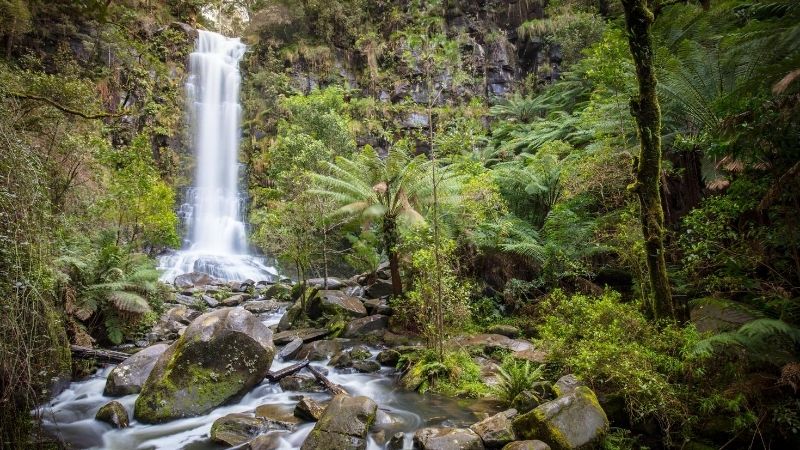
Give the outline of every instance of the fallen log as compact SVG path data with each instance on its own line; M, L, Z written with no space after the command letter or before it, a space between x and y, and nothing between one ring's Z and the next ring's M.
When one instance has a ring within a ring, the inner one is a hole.
M310 364L308 360L303 360L303 361L275 372L269 371L265 378L273 382L278 381L283 378L287 376L291 375L299 371Z
M310 365L305 368L307 368L322 385L335 396L341 394L345 395L349 395L345 389L338 385L332 382L320 372Z
M70 349L73 357L80 359L95 359L101 362L119 363L125 360L131 356L130 354L111 350L101 349L96 349L74 345L70 345Z

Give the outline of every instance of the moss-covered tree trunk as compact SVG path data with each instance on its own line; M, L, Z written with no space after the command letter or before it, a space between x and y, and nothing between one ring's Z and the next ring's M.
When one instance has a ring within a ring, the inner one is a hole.
M399 265L399 255L397 254L396 247L398 240L396 218L388 215L383 218L383 236L385 249L389 260L390 274L392 285L392 290L393 296L398 297L402 296L402 283Z
M624 8L629 45L635 63L639 89L638 96L631 99L631 112L636 120L641 147L638 163L634 168L636 179L632 188L640 200L642 228L645 241L646 256L653 300L652 310L655 318L675 318L675 313L666 268L663 243L664 219L659 185L661 169L661 114L657 95L651 27L654 21L654 16L646 0L621 0Z

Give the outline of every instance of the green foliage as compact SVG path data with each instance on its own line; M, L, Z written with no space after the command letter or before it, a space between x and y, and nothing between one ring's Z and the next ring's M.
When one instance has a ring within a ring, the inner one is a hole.
M744 351L748 359L755 362L766 362L779 367L787 363L797 361L797 354L795 350L800 342L800 329L780 320L761 318L749 322L741 326L738 330L720 333L699 341L695 344L694 353L703 357L708 357L715 353Z
M531 388L535 382L542 381L544 376L543 365L535 365L531 362L526 360L517 360L508 356L499 369L497 374L498 382L494 389L498 398L507 404L509 404L522 392Z
M416 352L408 353L401 356L400 365L406 366L406 377L421 380L421 383L417 389L421 394L430 391L450 396L479 397L488 393L489 389L482 381L479 367L472 359L468 352L461 350L447 350L444 354L444 358L440 359L438 353L432 350L424 350Z
M378 268L384 256L380 251L380 241L378 235L371 229L361 231L360 235L349 234L346 236L351 246L350 251L344 258L349 265L360 272L374 273Z

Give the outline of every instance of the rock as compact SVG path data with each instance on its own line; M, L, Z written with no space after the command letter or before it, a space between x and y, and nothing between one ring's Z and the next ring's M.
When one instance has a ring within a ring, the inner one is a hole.
M203 294L202 296L202 300L206 303L207 306L211 308L215 308L219 306L219 302L211 296Z
M548 443L555 450L570 450L584 448L590 448L601 440L607 431L609 426L608 420L593 391L586 386L578 386L572 392L540 405L530 412L516 417L513 421L514 432L523 439L541 439Z
M344 337L361 337L371 333L384 331L388 325L389 319L387 316L379 315L372 315L350 321L345 328Z
M322 392L326 389L317 382L316 379L312 377L300 375L290 375L292 376L287 376L279 380L279 384L284 391L311 392Z
M273 340L276 345L282 345L287 344L295 339L300 338L305 344L316 340L321 339L330 333L330 330L322 328L302 328L300 329L283 331L274 335Z
M364 302L364 305L370 315L378 314L390 316L393 314L393 309L388 305L388 301L384 298L380 298L376 299L369 299Z
M107 396L121 396L138 393L147 379L152 369L161 355L168 348L168 344L157 344L146 348L133 355L115 367L108 375L103 394Z
M517 414L516 409L509 409L487 418L471 426L470 429L479 435L485 447L490 448L499 448L511 442L517 440L512 425L512 420Z
M277 330L280 332L288 331L301 319L304 313L302 307L301 302L297 301L289 307L281 318L277 327Z
M280 435L287 433L279 433L273 432L266 434L260 435L251 440L247 445L247 450L277 450L284 444Z
M381 366L377 361L367 360L361 360L357 361L352 361L351 367L357 371L363 373L370 373L379 371Z
M490 327L487 332L491 334L497 334L505 336L511 338L515 338L521 335L521 330L517 327L511 325L497 324Z
M548 381L534 382L530 389L527 389L519 393L512 401L511 406L521 414L527 413L537 407L541 404L555 397L552 386Z
M281 283L277 283L268 287L263 293L264 297L268 298L272 298L280 300L285 301L290 299L292 287L288 285Z
M343 281L337 278L333 277L327 277L327 286L325 286L325 277L322 278L313 278L306 280L307 286L315 287L321 289L337 290L345 287L346 285Z
M165 317L161 320L174 321L183 324L188 325L195 319L201 315L201 313L184 305L179 305L170 309L165 313ZM195 301L197 299L192 299Z
M353 347L348 351L350 355L353 360L364 360L369 359L372 355L370 349L365 345L358 345Z
M553 387L553 391L556 396L561 396L569 394L573 392L580 386L585 386L585 384L580 381L573 374L569 374L561 377L557 381Z
M332 357L328 364L330 366L337 368L346 368L352 366L352 358L349 352L339 352Z
M377 356L376 359L380 364L385 366L396 367L398 363L401 356L399 352L393 349L382 350Z
M300 419L310 421L317 421L321 418L325 408L324 406L312 398L303 396L294 408L294 416Z
M128 414L124 407L118 401L111 401L100 408L96 414L95 419L109 424L115 428L127 428L129 425L129 421Z
M284 404L265 404L257 407L255 411L255 417L265 419L283 424L287 430L295 427L300 421L293 413L294 408L290 405Z
M462 346L468 346L483 347L489 350L496 349L501 349L508 350L512 352L519 352L532 349L533 345L527 341L518 339L514 339L498 334L479 334L470 336L461 336L457 337L452 340L455 344Z
M209 274L201 272L192 272L180 275L175 278L174 283L175 287L179 289L186 289L198 286L203 286L215 283L217 280L210 276Z
M297 359L307 359L311 361L318 361L326 359L332 356L341 350L341 345L338 341L332 340L323 340L321 341L316 341L309 343L303 345L296 355Z
M403 450L404 446L405 434L402 432L397 432L392 435L389 439L386 445L386 450Z
M303 340L301 338L297 337L283 347L278 353L277 357L282 360L286 360L294 358L297 353L303 344Z
M358 298L345 295L342 291L326 290L324 291L319 291L318 295L313 298L308 307L308 315L313 319L319 318L323 315L333 316L356 317L363 317L368 314L362 302Z
M338 395L333 398L321 417L312 430L303 444L300 450L365 450L367 445L366 435L375 419L377 404L366 396L354 397L343 395Z
M441 428L433 427L419 429L414 435L414 447L423 450L483 450L484 446L480 438L476 433L469 429L454 428L446 427Z
M388 296L392 295L393 291L392 285L391 281L384 279L377 279L374 283L367 287L365 294L369 298L379 298Z
M518 441L510 443L504 446L502 450L551 450L551 447L547 444L541 441L537 440L529 440L525 441Z
M197 309L199 304L203 301L193 296L181 294L178 293L173 297L174 303L193 309Z
M271 331L251 313L241 308L223 308L202 315L193 321L181 338L174 343L160 356L143 387L135 405L134 416L142 423L160 423L179 418L201 415L251 388L262 381L268 372L275 353Z
M255 314L259 314L263 313L277 311L280 305L276 301L272 300L256 300L245 302L242 306L247 310Z
M244 443L263 433L278 430L292 430L295 426L292 424L252 416L248 414L238 413L234 413L221 417L213 422L210 432L211 441L228 446L236 446Z
M222 306L227 307L233 307L241 305L245 301L252 297L248 294L235 294L221 301Z

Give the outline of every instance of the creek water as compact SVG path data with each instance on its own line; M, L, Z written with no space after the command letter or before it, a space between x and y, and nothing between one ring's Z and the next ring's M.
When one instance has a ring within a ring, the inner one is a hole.
M274 405L290 414L300 397L307 396L322 401L330 398L330 394L284 391L279 385L265 380L237 401L217 408L205 415L156 425L141 424L133 419L133 410L137 394L114 399L103 395L106 378L113 367L105 367L87 379L71 383L68 388L38 410L46 431L74 448L86 449L133 450L216 450L224 447L211 442L209 433L214 420L230 413L253 412L256 407L267 404ZM472 400L462 400L405 391L395 386L394 369L383 367L380 372L368 374L352 373L347 369L338 370L327 366L327 361L318 361L314 366L328 371L328 379L344 387L350 394L371 397L383 413L375 428L383 427L386 438L397 432L405 432L405 448L411 448L413 431L430 425L467 426L479 420L481 413L491 411L491 406ZM124 429L114 429L109 425L93 419L99 408L111 400L118 400L131 416L131 427ZM304 423L292 432L274 431L280 438L280 449L299 449L314 423ZM383 449L382 443L373 432L368 439L368 450ZM283 312L261 316L266 325L276 324ZM275 361L270 369L276 371L297 361ZM378 349L373 349L373 359Z
M196 159L193 187L187 190L184 203L180 206L179 211L187 237L182 250L162 256L160 260L163 281L172 282L176 276L193 271L204 272L224 281L251 279L255 281L270 280L278 274L264 259L253 255L247 242L246 211L246 198L239 187L241 166L238 159L239 150L241 106L239 100L241 79L239 63L247 48L238 38L231 38L209 31L199 30L195 50L190 54L189 73L186 88L189 121L191 126L192 146Z

